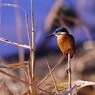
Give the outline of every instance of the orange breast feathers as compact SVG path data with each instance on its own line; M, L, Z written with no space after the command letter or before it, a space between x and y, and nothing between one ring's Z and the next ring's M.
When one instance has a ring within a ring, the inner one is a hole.
M57 42L60 49L65 56L69 55L67 54L70 53L70 57L73 57L73 55L75 52L75 44L73 36L69 34L64 34L66 35L59 35L57 38Z

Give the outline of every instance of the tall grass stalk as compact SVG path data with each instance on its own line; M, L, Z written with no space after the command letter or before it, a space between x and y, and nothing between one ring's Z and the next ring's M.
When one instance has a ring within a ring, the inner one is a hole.
M32 56L31 54L32 58L32 76L34 82L34 78L35 68L35 38L34 25L34 13L33 4L33 0L29 0L31 1L31 18L32 22L31 20L32 24Z
M16 19L16 23L17 37L18 43L22 44L23 42L23 34L22 25L21 16L19 8L16 8L15 11ZM19 51L19 62L24 62L24 49L20 47L18 47ZM20 2L17 0L13 1L17 4ZM23 72L23 71L22 70L22 72Z
M34 25L34 15L33 4L33 0L30 0L30 5L31 3L30 7L31 5L31 15L32 29L32 43L31 40L30 32L28 20L28 16L27 14L26 18L27 24L26 22L28 33L28 39L30 47L30 57L29 70L29 83L30 83L34 85L34 80L35 66L35 38ZM37 95L36 90L35 88L30 87L30 94L33 95Z
M59 94L58 88L56 82L55 77L53 73L51 73L51 77L52 77L53 84L56 90L56 93ZM49 64L46 58L45 58L47 66L48 66L49 72L51 72L51 69Z
M28 74L29 78L29 82L30 84L34 84L33 79L34 81L33 77L33 73L34 75L33 70L34 69L33 64L34 64L32 58L33 60L32 51L33 53L32 48L33 50L32 46L30 34L30 31L28 19L28 15L26 15L26 24L27 28L28 38L30 49L30 61L28 65L28 72L29 76ZM34 92L32 90L32 86L28 87L30 88L30 91L31 95L33 95L31 94L36 95L31 92Z
M48 75L42 80L37 84L37 88L39 86L46 81L53 72L59 67L63 60L64 60L65 56L62 56L56 64Z
M22 22L20 11L20 9L19 8L15 8L15 13L16 19L16 23L17 37L18 43L22 44L23 42L23 35ZM24 54L24 48L18 47L19 54L18 52L19 60L19 62L24 62L25 59L23 58L25 57ZM24 72L26 71L24 69L20 69L20 77L26 78L25 77ZM14 0L14 4L15 2L18 6L19 5L19 1L18 0Z
M0 73L4 74L5 75L6 75L14 80L21 82L29 86L31 86L44 92L50 94L48 95L53 95L53 94L45 90L34 85L27 82L26 81L19 78L7 72L5 72L5 71L0 69Z
M70 53L68 53L68 83L69 91L72 87L72 83L71 76L71 66L70 57ZM72 95L71 91L68 95Z

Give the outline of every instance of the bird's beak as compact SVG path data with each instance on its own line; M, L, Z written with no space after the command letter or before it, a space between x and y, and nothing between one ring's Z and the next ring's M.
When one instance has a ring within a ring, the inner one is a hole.
M47 38L50 37L55 36L55 33L48 35Z

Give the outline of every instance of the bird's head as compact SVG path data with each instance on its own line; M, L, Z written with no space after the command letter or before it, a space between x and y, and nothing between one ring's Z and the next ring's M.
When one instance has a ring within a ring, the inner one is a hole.
M67 29L63 27L60 27L58 28L54 31L55 32L47 36L48 37L57 36L66 34L70 34L69 33Z

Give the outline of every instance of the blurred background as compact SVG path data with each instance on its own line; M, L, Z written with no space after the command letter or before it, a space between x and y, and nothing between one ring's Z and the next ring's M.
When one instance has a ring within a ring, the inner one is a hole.
M94 28L95 26L95 21L94 23L95 16L94 9L95 9L94 5L95 1L93 0L88 1L86 0L63 0L51 0L47 3L46 1L40 0L35 0L34 3L35 25L36 47L36 51L39 52L40 52L39 55L44 53L48 51L49 50L59 50L56 43L56 37L49 39L46 38L46 34L47 35L51 33L57 28L61 26L62 26L66 27L75 38L76 42L76 47L84 47L84 49L91 48L91 45L86 45L92 40L94 44L95 36ZM3 37L9 40L16 42L20 39L23 44L28 44L27 34L26 29L25 22L25 18L24 13L21 9L12 7L4 6L2 7L0 7L0 37ZM18 54L18 47L10 45L0 42L0 57L3 58L3 57L6 58L14 56ZM12 4L16 4L20 6L25 10L29 17L30 30L31 28L31 16L30 5L30 1L28 0L0 0L1 5L2 4L7 3ZM44 49L42 48L43 46L44 48ZM20 38L19 36L20 34ZM25 51L27 51L26 49Z
M34 0L34 7L35 27L35 33L36 59L37 76L45 76L46 73L49 72L47 66L46 68L45 60L45 56L50 64L51 68L53 67L62 55L62 54L57 45L56 38L57 37L48 38L47 40L46 36L51 33L57 28L61 26L66 27L74 37L75 38L76 46L76 52L74 57L72 60L72 64L74 74L73 78L76 79L80 79L88 81L95 81L95 0ZM0 38L4 38L6 39L14 42L28 45L28 40L26 28L25 17L24 13L21 9L12 7L4 6L2 7L0 6ZM0 42L0 60L1 62L6 60L8 62L15 62L27 60L29 59L29 50L27 49L23 49L16 46L12 45L2 42ZM29 17L29 21L30 29L31 31L31 13L30 0L0 0L0 5L7 3L12 4L16 4L20 6L25 10ZM56 71L56 77L61 79L62 77L66 75L64 73L65 65L62 65L58 71ZM79 95L95 95L95 90L94 92L93 87L89 87L91 92L87 94L88 92L84 90ZM67 63L65 59L64 63ZM41 70L40 72L38 71Z

